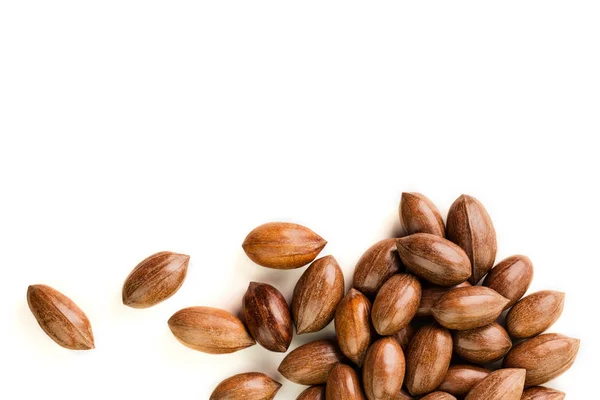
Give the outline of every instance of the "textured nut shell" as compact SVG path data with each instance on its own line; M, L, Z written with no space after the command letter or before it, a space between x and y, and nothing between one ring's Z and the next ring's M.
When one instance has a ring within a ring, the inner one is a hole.
M362 370L363 385L366 396L369 400L396 400L404 380L405 370L405 360L403 351L397 341L391 337L387 337L378 340L369 348L365 360L365 364Z
M467 281L464 282L450 288L446 287L434 286L427 287L422 289L421 300L417 311L415 316L422 317L427 317L431 316L431 310L438 299L452 288L461 287L467 287L472 285Z
M282 385L266 375L262 373L243 373L227 378L218 385L210 396L210 400L230 400L245 399L268 400L273 399Z
M486 275L482 286L486 286L494 290L510 301L505 307L506 310L511 307L525 294L531 283L534 275L533 265L528 257L521 255L517 255L506 258L499 263Z
M494 362L505 356L512 347L512 342L508 334L504 328L497 323L493 323L483 327L470 330L460 331L453 332L454 352L465 360L480 364L485 364Z
M538 386L526 389L523 393L521 400L565 400L565 393L554 389Z
M340 302L337 307L334 321L337 340L341 350L351 361L360 366L369 347L371 340L371 330L370 317L371 305L367 297L355 289L351 289Z
M506 327L511 336L521 339L534 337L551 327L558 319L562 313L564 305L565 293L554 291L540 291L531 294L519 301L509 312L506 319Z
M311 386L305 390L298 396L296 400L326 400L326 397L325 386Z
M382 240L370 247L361 257L356 265L353 280L353 287L369 297L374 297L382 285L392 276L399 271L403 269L396 247L396 239L392 238Z
M400 392L398 398L395 400L413 400L414 398L403 388Z
M328 375L333 367L344 360L344 356L338 348L334 340L318 340L300 346L292 351L284 358L277 370L286 378L295 383L305 385L317 385L326 383Z
M562 374L572 366L579 350L580 340L567 337L563 335L551 333L549 334L543 334L518 344L508 353L504 360L503 364L505 368L524 368L527 372L525 383L526 387L539 385L557 377Z
M301 267L313 261L325 246L327 242L322 238L311 230L301 225L283 222L274 222L262 225L251 231L245 239L242 245L245 252L252 261L264 267L279 269L293 269Z
M421 398L421 400L456 400L456 397L448 393L439 391L438 391L425 395L427 396Z
M293 325L288 305L284 297L277 289L270 285L263 283L251 282L243 298L243 310L244 320L249 331L254 339L266 349L277 352L286 352L292 340L293 332Z
M406 352L408 348L409 344L413 337L416 332L416 328L411 324L409 324L396 333L395 332L394 337L401 347L404 352Z
M254 345L255 341L250 335L241 321L235 316L224 310L208 307L190 307L178 311L169 319L168 324L172 332L179 341L186 346L195 350L211 354L223 354L235 352Z
M524 388L525 370L521 369L500 369L492 373L475 386L466 397L465 400L520 400Z
M401 260L405 267L416 275L434 284L447 287L456 285L467 280L471 273L471 267L469 259L464 251L457 245L443 238L434 235L423 233L417 233L397 240L397 247Z
M491 371L487 369L470 365L451 365L443 381L438 388L438 390L444 391L455 396L463 397L477 384L489 375Z
M326 391L326 400L365 400L364 394L360 385L359 379L353 368L343 364L337 364L332 370L327 380Z
M297 334L316 332L322 329L326 326L333 320L336 308L339 302L344 296L344 279L343 274L337 262L333 256L326 256L313 262L310 266L302 275L296 285L293 293L292 306L292 311Z
M373 304L372 313L372 318L373 326L380 335L393 335L403 328L408 325L413 318L419 306L421 295L421 286L418 280L413 276L409 274L397 274L390 278L381 288Z
M436 302L432 310L432 314L436 320L443 326L449 329L460 330L464 330L473 329L487 325L495 321L503 310L508 300L493 290L486 287L479 286L452 288Z
M413 193L405 192L402 195L399 210L400 219L403 227L408 235L416 233L427 233L442 237L445 236L444 222L436 206L425 196L419 193L411 192Z
M450 333L447 329L434 325L426 325L418 330L410 343L406 358L406 367L405 384L409 392L413 395L419 395L431 392L437 388L443 380L448 370L452 354L452 338Z
M165 300L175 294L184 282L187 272L188 265L190 257L187 255L169 252L164 251L150 256L138 264L129 275L126 279L122 289L122 298L123 304L135 308L147 308L157 304Z
M90 322L84 312L69 298L58 291L46 285L30 285L27 291L27 301L30 309L40 326L48 336L61 346L68 349L77 350L89 350L95 348L93 334Z
M446 237L453 242L459 245L467 254L472 266L472 274L469 279L470 283L474 285L478 283L493 266L497 249L496 235L495 230L489 215L481 203L476 199L467 195L461 195L451 206L449 210L446 227Z

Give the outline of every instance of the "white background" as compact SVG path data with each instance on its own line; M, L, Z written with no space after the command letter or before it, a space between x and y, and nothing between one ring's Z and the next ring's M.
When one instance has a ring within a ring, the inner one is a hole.
M217 382L237 372L264 371L285 384L278 398L293 400L301 388L288 382L275 371L283 356L255 347L230 355L211 356L185 348L173 338L165 322L178 309L193 305L215 306L237 312L250 279L275 284L288 298L302 270L277 272L261 268L247 259L240 246L247 232L263 222L281 220L303 223L330 241L322 254L333 254L343 267L348 288L355 263L365 249L397 228L397 206L402 191L419 191L430 197L444 213L461 192L480 198L493 218L499 238L498 259L516 253L528 254L535 264L535 280L530 290L553 289L568 292L563 317L551 330L583 339L576 366L551 385L568 392L568 399L590 399L596 386L599 348L597 335L599 210L597 137L600 131L600 3L593 1L413 2L290 2L2 1L0 7L0 247L1 254L0 331L1 399L207 399ZM87 352L64 351L43 334L28 309L25 297L28 284L48 283L77 301L93 323L97 349ZM121 284L132 268L146 256L163 249L191 254L190 272L181 290L171 299L149 310L132 310L120 304ZM316 336L294 338L292 349Z

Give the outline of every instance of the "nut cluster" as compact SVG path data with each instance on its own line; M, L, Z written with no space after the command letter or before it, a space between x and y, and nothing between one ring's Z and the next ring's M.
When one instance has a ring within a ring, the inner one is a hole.
M249 233L242 246L249 258L265 268L294 269L310 264L296 284L290 305L276 288L266 283L251 282L241 302L243 321L228 311L200 306L185 308L175 313L167 322L173 334L185 346L210 354L232 353L259 344L267 350L284 353L288 351L295 330L297 335L319 332L334 320L336 337L316 340L293 349L281 361L279 372L291 382L309 386L297 399L310 400L402 400L407 399L438 400L491 400L564 399L564 393L541 385L564 373L574 363L579 347L579 340L555 333L545 333L562 314L565 294L547 289L525 296L533 277L533 265L527 256L511 256L494 265L497 248L496 234L490 217L481 203L471 196L462 195L451 206L445 224L437 208L427 197L417 193L403 193L398 214L407 236L380 240L368 249L357 263L351 289L346 293L342 270L333 256L317 257L327 242L311 230L301 225L276 222L259 226ZM60 345L70 349L83 350L95 348L90 320L68 297L45 285L29 286L27 297L30 308L43 330ZM184 282L190 256L163 251L147 258L134 268L123 285L123 304L136 308L150 307L172 296ZM267 400L275 397L282 384L259 372L249 372L225 379L213 391L210 400L240 399Z

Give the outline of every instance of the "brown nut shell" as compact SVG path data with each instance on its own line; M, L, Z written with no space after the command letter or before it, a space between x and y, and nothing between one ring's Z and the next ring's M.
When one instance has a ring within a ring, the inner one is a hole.
M62 347L73 350L87 350L94 349L94 338L90 322L85 313L69 298L55 289L45 285L38 284L29 286L27 292L27 301L30 309L33 315L44 332L53 340Z
M244 320L249 332L256 341L266 349L276 352L286 352L291 342L293 334L293 325L288 305L283 295L274 287L268 284L263 283L251 282L243 298L243 310Z
M449 331L442 327L435 325L426 325L419 329L414 336L409 346L406 358L406 365L405 384L409 392L413 395L422 395L433 391L441 384L448 370L452 354L452 337Z
M467 361L479 364L485 364L494 362L505 356L512 347L512 342L508 334L504 328L496 323L492 323L483 327L470 330L458 331L454 331L453 336L454 352Z
M419 233L397 239L397 248L402 262L406 268L416 275L436 285L448 287L456 285L467 280L471 273L471 265L466 253L457 245L441 237L425 233Z
M405 360L403 351L397 341L391 337L386 337L376 341L369 349L365 358L365 362L362 372L363 384L366 397L370 400L396 400L403 384L405 372Z
M525 370L521 369L500 369L493 372L479 383L473 387L464 400L520 400L524 388Z
M302 274L295 287L292 300L292 312L297 334L317 332L329 324L334 318L336 307L344 295L344 279L343 274L337 262L333 256L325 256L313 262L307 270Z
M421 287L420 283L413 275L407 274L397 274L392 277L383 285L378 293L373 305L371 317L374 327L379 334L384 336L389 335L393 335L409 324L415 315L418 308L421 296Z
M361 257L356 265L353 280L353 287L360 291L368 297L373 298L382 285L392 276L403 269L397 250L396 243L396 239L390 238L379 241L368 249Z
M565 393L554 389L538 386L526 389L523 393L521 400L565 400Z
M561 292L545 290L533 293L520 300L509 312L506 319L506 326L509 334L515 338L521 339L534 337L545 331L553 325L558 319L562 313L564 305L565 293Z
M122 289L122 298L123 304L133 308L147 308L157 304L165 300L173 295L178 291L186 277L188 265L190 257L187 255L164 251L151 255L145 259L136 266L126 279Z
M320 385L318 386L312 386L303 391L295 400L326 400L326 395L325 386Z
M252 261L264 267L278 269L293 269L301 267L313 261L325 246L327 242L321 237L308 228L298 224L283 222L273 222L264 224L251 231L245 239L242 245L245 252Z
M224 310L210 307L190 307L178 311L169 319L168 324L170 329L176 338L187 347L209 354L225 354L235 352L256 344L239 318Z
M351 289L339 303L336 310L334 322L337 340L341 351L354 363L361 367L365 355L371 342L371 328L370 319L371 305L367 297L355 289Z
M467 281L459 284L451 287L431 286L422 288L421 299L416 315L418 317L427 317L431 316L431 310L438 299L443 295L453 288L462 287L467 287L472 285Z
M533 265L528 257L521 255L514 255L503 260L490 270L483 281L483 285L494 290L510 301L504 308L507 309L513 306L526 292L532 281L534 273Z
M292 382L304 385L315 385L326 384L328 376L332 368L337 364L343 361L344 357L334 340L317 340L300 346L292 351L284 358L279 367L278 370L283 376Z
M282 385L263 373L244 373L233 376L224 380L218 385L210 396L210 400L225 400L246 399L269 400L273 399Z
M453 242L459 245L467 254L472 266L472 272L469 282L474 285L480 281L492 267L496 256L497 248L496 233L490 217L483 205L476 198L466 195L461 195L451 206L449 210L446 227L446 237Z
M456 400L456 397L448 393L439 391L437 391L429 394L424 397L421 398L421 400Z
M445 237L445 229L443 220L439 211L435 205L425 196L419 193L413 192L404 192L402 195L399 208L399 213L402 226L408 235L416 233L427 233L442 237Z
M492 372L489 370L481 367L470 365L451 365L443 381L438 388L438 390L444 391L458 397L463 397L477 384L487 377Z
M451 289L435 303L431 313L439 324L449 329L458 330L464 330L473 329L491 324L498 318L509 300L503 297L493 290L486 287L478 286Z
M327 380L326 391L326 400L365 400L358 376L354 370L354 369L344 364L337 364L332 370Z
M571 367L574 362L578 352L581 340L572 338L560 334L550 333L541 335L525 341L514 346L504 359L503 364L504 368L521 368L525 369L527 373L525 381L526 387L540 385L549 381L559 376Z

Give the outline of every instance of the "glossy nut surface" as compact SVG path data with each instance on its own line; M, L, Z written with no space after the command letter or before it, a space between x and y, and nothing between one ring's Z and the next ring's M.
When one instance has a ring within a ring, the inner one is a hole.
M398 254L396 244L396 239L392 238L379 241L368 249L360 258L355 268L353 280L353 287L368 297L372 299L380 288L390 277L404 269Z
M405 360L403 351L397 341L391 337L386 337L376 341L369 349L367 353L362 371L363 384L366 397L370 400L396 400L403 384L405 372Z
M294 289L292 301L292 312L297 334L317 332L329 324L334 318L336 307L344 295L344 277L341 269L333 256L325 256L313 262L301 276Z
M513 306L517 301L523 297L530 285L532 281L534 273L533 266L529 258L522 255L514 255L503 260L490 270L483 281L483 285L494 290L510 301L505 307L505 310Z
M328 376L332 368L337 364L343 361L344 357L334 340L327 339L314 341L300 346L292 351L284 358L279 367L278 370L283 376L292 382L304 385L315 385L326 384Z
M351 289L340 302L337 307L334 320L336 335L340 349L351 361L361 367L365 355L371 342L371 328L370 319L371 305L367 297L355 289Z
M500 369L493 372L472 388L464 400L520 400L524 389L525 374L525 370L521 369Z
M580 340L572 338L560 334L551 333L540 335L514 346L504 359L503 364L504 368L522 368L526 370L526 376L525 385L529 387L543 384L561 375L571 367L575 360L579 349Z
M489 375L491 371L481 367L470 365L451 365L443 381L437 389L451 394L455 396L463 397L477 384Z
M467 280L471 274L471 267L469 259L466 254L460 247L446 239L434 235L423 233L417 233L397 240L397 248L402 262L407 269L414 274L436 285L448 287L456 285Z
M489 288L480 286L471 286L452 289L442 296L435 304L432 310L432 314L436 321L446 328L456 330L465 330L478 328L492 323L498 318L508 301L508 300Z
M308 228L301 225L284 222L272 222L260 226L251 231L245 239L242 245L243 249L249 258L256 263L264 267L279 269L293 269L301 267L309 263L314 260L327 243L324 239Z
M406 357L406 365L405 384L409 392L413 395L420 395L428 393L436 389L442 382L448 370L452 354L452 337L449 331L442 327L433 324L424 326L417 331L410 344Z
M454 331L453 336L454 352L467 361L479 364L485 364L494 362L505 356L512 347L512 342L508 334L504 328L496 323L492 323L483 327L470 330L458 331Z
M253 338L261 345L267 349L276 352L286 352L292 340L293 330L293 325L288 305L284 297L277 289L270 285L263 283L251 282L243 298L242 304L244 320L249 331Z
M421 299L419 306L416 313L416 317L427 317L431 316L431 311L433 307L439 298L453 288L462 287L467 287L472 285L467 281L459 284L451 287L447 287L435 286L435 285L422 288Z
M451 206L449 210L446 227L446 237L453 242L459 245L466 253L471 263L472 268L472 272L469 282L474 285L478 283L493 266L497 250L496 233L490 217L483 205L476 198L466 195L461 195Z
M563 310L565 297L565 293L561 292L545 290L533 293L527 296L514 305L507 315L506 322L507 329L510 335L519 339L530 338L536 336L550 328L559 318Z
M269 400L273 399L282 385L264 374L255 372L251 373L245 373L236 375L224 380L218 385L210 396L210 400L254 399Z
M326 400L365 400L358 376L352 367L340 363L333 368L327 380L326 391Z
M439 211L435 205L425 196L419 193L413 192L404 192L402 195L399 208L399 213L402 226L408 235L416 233L427 233L442 237L445 237L445 229L443 220Z
M421 296L421 286L419 282L413 275L407 274L397 274L390 278L382 287L378 293L373 305L371 317L374 327L379 334L384 336L393 335L409 324L418 309Z
M44 332L53 340L62 347L73 350L89 350L95 347L93 334L90 321L84 312L69 298L55 289L48 286L39 284L29 286L27 292L27 301L30 309L33 315Z

